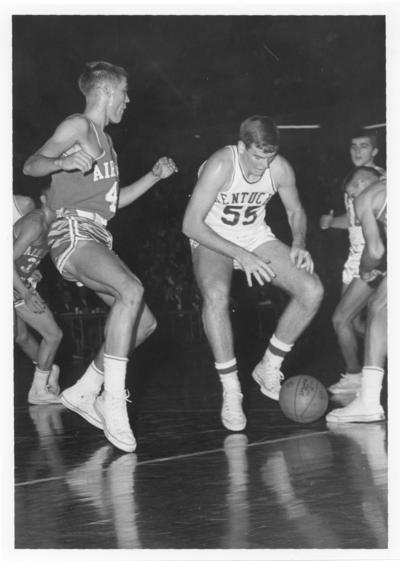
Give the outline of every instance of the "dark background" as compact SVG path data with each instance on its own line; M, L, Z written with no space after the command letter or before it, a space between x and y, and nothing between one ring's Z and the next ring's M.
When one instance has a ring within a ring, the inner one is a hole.
M123 209L110 224L117 252L144 281L148 301L156 310L198 307L198 298L192 277L188 244L180 231L182 216L200 164L217 148L236 141L239 123L254 113L270 114L279 125L320 124L319 130L281 130L281 152L295 168L299 191L309 219L308 244L327 292L328 314L340 291L341 268L347 253L347 233L339 230L321 231L318 224L320 214L332 208L338 213L344 211L340 183L350 167L348 134L356 127L385 123L385 16L13 16L13 117L14 191L32 195L45 180L24 177L21 171L24 160L45 141L63 118L84 108L84 99L77 87L77 79L86 61L106 60L125 67L130 75L129 104L121 124L108 127L118 153L122 186L146 173L158 157L167 155L175 159L180 172L160 184L129 208ZM268 206L268 219L277 236L290 243L290 233L280 201L278 197ZM380 127L380 152L376 162L385 167L385 129ZM51 294L58 277L53 268L46 264Z

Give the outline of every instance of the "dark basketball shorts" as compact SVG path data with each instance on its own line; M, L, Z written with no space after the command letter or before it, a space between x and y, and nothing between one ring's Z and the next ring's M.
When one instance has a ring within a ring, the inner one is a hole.
M106 221L97 215L90 213L78 211L66 211L59 214L58 218L51 225L48 235L48 242L52 261L62 276L67 280L78 282L75 278L64 269L70 257L77 249L80 242L94 242L102 244L111 250L113 239L111 234L105 227Z

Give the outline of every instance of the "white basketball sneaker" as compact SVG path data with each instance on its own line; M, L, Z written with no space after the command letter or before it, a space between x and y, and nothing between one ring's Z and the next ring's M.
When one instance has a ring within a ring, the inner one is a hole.
M136 448L136 441L130 426L127 411L128 392L121 397L115 397L107 391L105 391L95 400L94 408L98 416L102 420L102 425L106 438L116 447L126 452L133 452Z
M284 374L278 369L280 368L273 367L267 359L263 358L256 366L252 374L253 379L259 384L261 392L268 397L274 400L278 401L282 382L284 379Z
M242 431L246 427L247 421L242 408L242 401L243 397L242 392L231 389L224 389L223 391L221 415L222 424L229 430L234 431Z
M97 396L97 393L86 388L78 381L72 386L64 390L61 395L60 398L61 403L70 410L75 412L81 416L87 421L98 428L103 429L103 423L94 408L94 403Z
M353 374L341 374L340 380L336 383L328 387L328 391L333 394L340 393L345 394L349 394L356 393L360 390L361 386L361 373Z
M55 404L60 403L59 396L49 391L47 387L41 388L39 389L34 386L32 386L29 391L28 396L28 403L32 405L36 405Z
M331 412L326 415L326 419L327 423L350 423L355 422L362 423L378 421L382 421L385 420L385 414L381 404L371 405L365 403L360 396L357 396L350 404L345 407L332 410Z

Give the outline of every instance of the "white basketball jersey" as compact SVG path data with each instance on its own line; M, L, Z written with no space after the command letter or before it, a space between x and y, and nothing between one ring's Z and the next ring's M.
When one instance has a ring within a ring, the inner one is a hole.
M231 151L233 162L233 172L229 188L219 193L205 220L206 224L223 237L235 241L240 239L253 238L258 231L264 231L266 227L265 220L265 209L266 205L276 191L269 167L264 173L261 178L254 182L248 181L242 171L236 145L226 147Z

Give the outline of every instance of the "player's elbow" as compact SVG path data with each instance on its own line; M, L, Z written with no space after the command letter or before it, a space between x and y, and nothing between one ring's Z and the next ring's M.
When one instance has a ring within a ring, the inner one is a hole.
M24 175L30 176L33 174L32 159L30 156L25 162L23 166L23 170L22 170Z
M190 215L186 214L184 217L182 224L182 233L189 238L193 237L195 228L192 226L194 226L194 222Z

